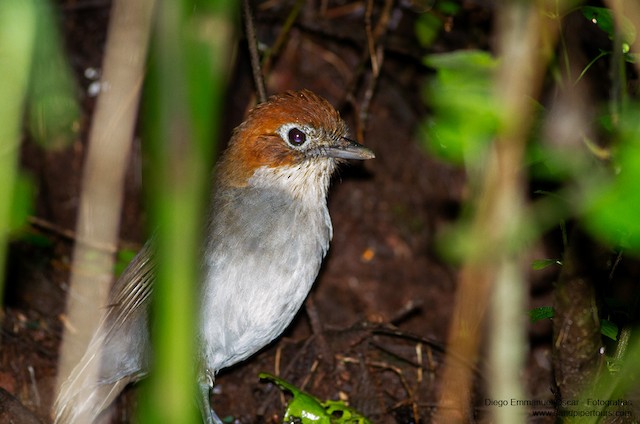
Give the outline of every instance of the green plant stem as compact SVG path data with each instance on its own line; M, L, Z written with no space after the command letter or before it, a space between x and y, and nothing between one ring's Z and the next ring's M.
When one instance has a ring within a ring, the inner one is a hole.
M159 3L149 79L145 94L145 127L152 166L148 171L151 183L149 202L151 217L157 229L157 275L154 291L151 329L155 355L152 371L142 399L140 415L141 422L156 423L193 423L199 420L196 408L196 375L198 371L195 341L198 322L195 310L201 260L202 232L205 221L211 169L216 146L215 137L218 133L225 80L229 68L233 29L232 13L236 4L222 0L192 1L174 0Z
M609 52L603 51L601 51L596 57L587 64L576 79L573 85L577 85L582 79L586 74L587 72L592 66L594 64L600 59L605 56L609 54ZM572 74L568 74L566 75L570 75Z
M625 357L628 350L632 332L630 326L624 326L620 331L615 351L613 357L614 361L622 361Z
M0 0L0 59L2 63L0 67L0 122L0 304L2 304L2 298L10 224L10 219L15 187L21 138L22 121L36 33L36 14L34 2L30 0L12 1Z

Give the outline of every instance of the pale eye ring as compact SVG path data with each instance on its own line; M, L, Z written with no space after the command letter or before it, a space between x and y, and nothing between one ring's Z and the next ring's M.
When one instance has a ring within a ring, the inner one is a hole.
M301 146L306 143L307 137L305 133L298 128L294 127L288 131L287 136L289 143L293 146L297 147Z

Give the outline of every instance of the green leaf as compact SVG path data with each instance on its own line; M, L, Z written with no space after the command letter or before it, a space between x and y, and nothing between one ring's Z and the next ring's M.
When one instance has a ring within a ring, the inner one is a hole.
M451 16L456 15L459 11L461 7L459 3L455 1L439 1L436 5L437 9L444 14Z
M442 30L444 21L450 16L456 15L460 9L460 5L454 1L439 1L434 5L425 6L425 13L421 13L415 23L415 31L417 39L423 47L427 47L431 46L436 38Z
M302 424L318 423L319 424L331 424L331 417L324 408L319 400L313 396L302 391L293 385L286 381L270 374L266 373L259 373L259 379L268 380L276 385L283 391L289 392L293 395L293 399L289 402L283 418L283 423L290 422L294 418L299 419Z
M583 6L582 9L583 16L593 23L597 25L600 29L609 35L609 37L613 37L615 28L614 25L613 14L611 10L603 7Z
M617 341L618 331L618 326L614 323L605 319L601 319L600 323L601 329L601 333L605 336L615 341Z
M421 45L426 47L431 45L439 33L442 27L442 21L436 16L430 13L420 15L415 24L415 30L417 38Z
M337 424L370 424L370 421L358 412L341 401L335 401L327 400L323 405L328 415L332 418L330 422Z
M314 396L304 392L285 380L267 373L260 373L258 378L269 381L278 386L282 390L292 394L293 398L288 405L283 418L283 423L295 422L299 422L303 424L371 424L370 421L357 411L341 401L330 401L322 402Z
M619 117L617 150L612 153L612 172L608 175L602 175L598 178L592 178L586 187L585 194L585 221L590 232L606 242L627 250L631 253L640 254L640 196L638 185L640 174L640 122L637 118L640 112L640 104L630 104L628 109Z
M436 70L436 76L426 85L424 97L434 110L433 116L421 125L420 132L427 148L444 158L453 162L462 163L468 158L476 158L492 138L498 125L497 110L493 96L493 80L497 62L489 53L482 51L457 51L449 53L429 55L423 60L426 65Z
M533 270L540 270L552 265L562 265L562 264L559 260L555 259L541 259L537 260L534 260L531 265Z
M552 319L555 314L554 308L550 306L545 306L541 307L535 308L529 311L530 320L534 323L544 319ZM618 326L614 323L605 319L601 319L600 322L601 334L615 341L617 340L618 330Z
M554 308L550 306L545 306L541 307L535 308L529 311L530 320L534 323L544 319L550 319L554 317Z
M596 25L609 36L610 40L614 38L615 28L614 16L612 11L610 9L606 8L590 6L583 6L581 9L584 17ZM623 38L626 43L631 44L635 41L636 35L636 31L635 27L629 19L623 18L620 26Z

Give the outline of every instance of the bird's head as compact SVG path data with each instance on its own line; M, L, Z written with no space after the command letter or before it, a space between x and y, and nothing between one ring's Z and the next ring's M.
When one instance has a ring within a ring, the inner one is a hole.
M232 187L242 187L250 185L282 185L295 192L316 188L318 184L322 187L321 191L325 191L329 178L338 162L345 159L374 159L374 153L369 149L347 138L347 127L337 111L324 99L307 90L287 92L270 97L267 101L255 107L242 124L235 129L231 140L217 171L219 184Z

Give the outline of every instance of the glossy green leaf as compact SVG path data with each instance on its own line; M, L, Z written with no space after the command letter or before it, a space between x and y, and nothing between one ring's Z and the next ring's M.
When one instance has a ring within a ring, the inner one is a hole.
M613 12L608 8L589 6L583 6L581 9L584 17L596 25L612 39L614 38L615 28L615 24ZM625 42L632 45L635 40L636 36L636 29L629 19L624 18L621 24L622 35Z
M603 318L600 322L601 330L601 334L615 341L617 341L618 337L618 326L614 323L608 320L604 319Z
M583 16L596 25L603 31L607 33L610 37L614 37L613 36L615 28L614 25L613 14L611 10L603 7L583 6L582 11Z
M330 401L322 402L314 396L304 392L285 380L267 373L260 373L258 378L269 381L276 385L283 391L291 393L293 397L289 402L283 418L283 423L295 422L299 422L303 424L370 424L370 421L357 411L341 401Z

